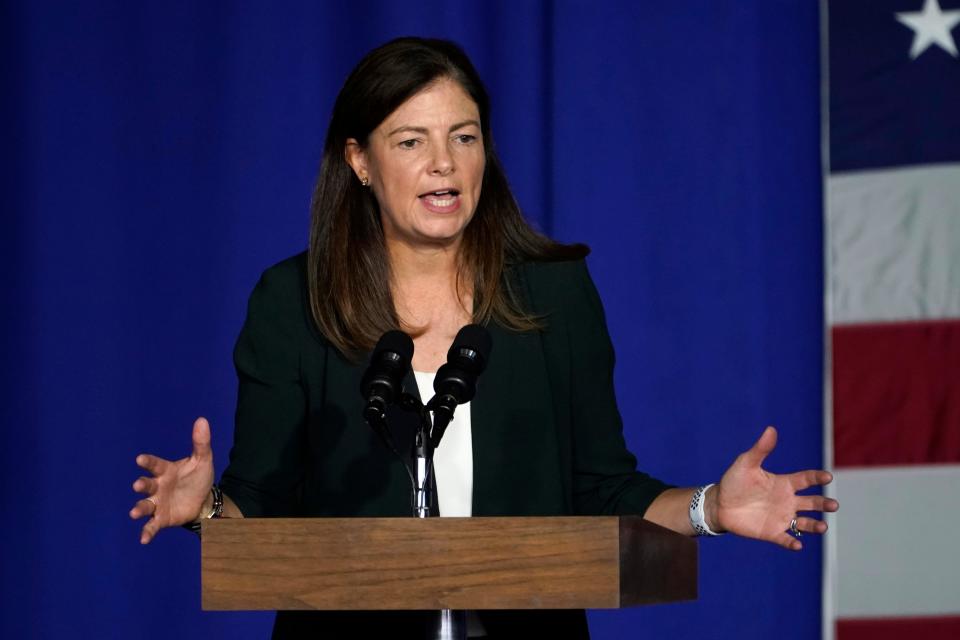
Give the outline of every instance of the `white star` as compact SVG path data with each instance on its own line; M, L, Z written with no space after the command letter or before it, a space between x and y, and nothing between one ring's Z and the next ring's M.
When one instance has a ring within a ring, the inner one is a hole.
M925 0L923 10L919 12L896 12L896 19L914 31L914 37L910 53L911 59L915 59L932 45L936 44L949 53L954 57L958 57L957 47L950 32L960 21L960 10L942 11L937 0Z

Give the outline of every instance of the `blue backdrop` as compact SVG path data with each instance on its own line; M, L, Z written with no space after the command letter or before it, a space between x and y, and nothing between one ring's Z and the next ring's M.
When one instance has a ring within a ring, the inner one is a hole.
M184 531L165 531L148 547L138 545L138 525L128 519L138 451L178 458L188 452L191 420L205 414L212 421L218 470L224 467L231 437L235 381L230 356L249 292L262 269L305 248L310 192L333 99L347 73L365 51L399 34L455 38L473 58L494 97L494 135L518 198L530 219L554 237L591 244L590 266L603 298L618 355L617 384L628 440L644 469L678 484L712 481L771 422L781 428L781 445L767 464L773 471L818 466L822 458L822 272L817 3L801 0L730 2L367 2L216 3L16 2L0 9L5 155L1 252L4 266L2 417L2 637L267 637L273 614L202 613L199 609L198 543ZM808 639L820 635L820 543L807 538L800 554L730 537L702 542L699 602L590 614L593 637L752 638Z

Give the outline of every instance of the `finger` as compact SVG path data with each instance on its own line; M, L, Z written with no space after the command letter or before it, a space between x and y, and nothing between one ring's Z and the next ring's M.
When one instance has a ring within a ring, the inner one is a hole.
M800 540L785 532L774 535L770 541L792 551L800 551L803 546Z
M156 535L160 528L156 518L152 518L143 526L141 533L140 543L145 545L149 543Z
M205 418L200 417L194 422L192 435L193 449L192 455L196 458L205 459L212 456L211 443L211 435L209 423Z
M156 503L152 500L145 498L144 499L138 500L129 513L130 517L133 519L137 519L146 516L153 516L156 511Z
M777 439L777 430L772 426L768 426L753 446L743 454L744 460L752 466L761 466L766 457L772 452L776 445Z
M158 481L154 478L150 478L142 476L132 484L133 490L139 493L156 494L159 487Z
M789 475L791 485L795 491L801 491L813 486L817 486L829 484L833 478L832 474L823 470L807 470L794 473Z
M836 500L820 496L797 496L798 501L796 510L807 512L811 511L828 512L834 512L838 510L839 504Z
M797 517L797 529L803 533L818 534L822 534L826 532L828 527L826 523L820 520L808 517Z
M136 459L136 464L142 468L150 472L156 476L162 475L162 474L169 464L169 461L149 454L139 454Z

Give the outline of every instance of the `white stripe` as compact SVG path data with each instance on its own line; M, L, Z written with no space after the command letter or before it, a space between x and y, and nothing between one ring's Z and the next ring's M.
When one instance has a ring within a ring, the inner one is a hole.
M927 320L960 317L960 163L830 175L827 179L827 248L830 322L834 324L906 320Z
M838 617L869 617L960 614L960 556L956 542L960 526L960 465L916 466L840 470L835 472L835 494L842 505L829 535L836 537L837 556L833 564L837 571L837 608L835 612Z

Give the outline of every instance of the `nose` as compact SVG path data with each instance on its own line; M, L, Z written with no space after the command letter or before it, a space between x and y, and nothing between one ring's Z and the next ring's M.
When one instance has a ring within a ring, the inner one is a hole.
M432 156L429 171L431 175L440 176L445 176L453 173L454 169L453 157L446 145L434 145L434 152Z

